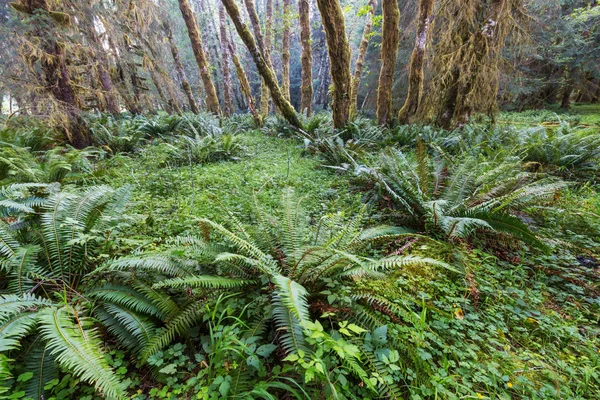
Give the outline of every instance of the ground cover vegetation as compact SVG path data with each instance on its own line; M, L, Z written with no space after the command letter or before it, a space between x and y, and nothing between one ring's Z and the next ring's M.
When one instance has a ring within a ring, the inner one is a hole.
M0 301L0 399L593 399L600 398L600 62L600 15L597 1L561 0L376 1L372 0L178 0L142 1L0 0Z

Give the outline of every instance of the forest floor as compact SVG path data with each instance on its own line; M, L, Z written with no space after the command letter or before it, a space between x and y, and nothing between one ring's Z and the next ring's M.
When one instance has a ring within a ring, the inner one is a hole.
M105 184L116 188L131 184L130 226L123 233L109 256L124 255L139 251L168 251L171 238L202 234L199 217L225 224L234 216L246 226L256 225L256 203L268 214L282 212L281 195L290 187L302 201L308 219L318 221L324 214L345 219L364 211L362 223L366 228L381 224L402 225L393 198L362 178L360 171L377 163L385 144L393 144L418 160L420 142L431 143L431 152L442 146L458 160L476 148L486 150L487 142L511 129L526 138L501 146L518 149L505 158L520 156L524 171L570 182L550 199L514 211L551 249L542 252L501 235L476 238L455 238L418 224L411 227L414 237L392 240L382 251L388 254L421 256L442 260L460 270L460 274L430 265L395 269L382 281L377 281L377 289L402 310L402 321L390 316L390 337L397 351L377 373L392 377L404 395L414 399L447 398L533 399L537 398L600 399L600 193L598 149L585 149L594 154L574 155L583 145L558 140L539 154L535 152L553 131L526 131L542 124L557 124L564 134L600 136L600 107L578 105L569 113L544 112L502 113L497 120L517 127L474 127L466 147L451 141L451 133L441 133L430 128L406 127L383 133L380 139L367 140L365 132L374 127L358 125L341 149L318 127L312 130L313 144L295 137L280 120L274 119L262 130L248 128L243 117L223 126L223 136L209 149L191 134L189 142L172 140L177 130L166 117L150 118L144 123L128 122L129 130L89 153L90 165L74 164L62 178L65 189ZM126 383L130 398L185 398L199 386L196 372L194 338L176 339L159 354L173 368L152 373L137 368L126 351L112 345L108 361ZM89 392L73 384L77 380L63 370L64 379L48 388L56 398L81 398ZM45 178L44 172L28 173L9 166L3 153L3 185ZM23 128L12 126L3 131L1 140L32 148L14 133ZM274 373L268 363L252 379L257 382ZM146 138L132 144L121 138L134 136L133 131L143 131ZM494 158L492 150L471 155L484 163ZM218 394L222 387L213 376L204 386ZM46 152L38 152L30 167L43 165ZM352 291L372 290L374 283L360 282ZM304 381L298 369L277 372ZM332 307L337 304L333 292L323 291ZM119 130L105 121L95 121L94 127L99 133L101 124ZM32 141L39 140L40 127L33 129ZM17 394L24 382L15 382L12 391ZM586 157L580 164L564 161ZM364 389L356 395L372 398ZM452 175L451 167L439 176ZM487 139L481 139L479 131L486 131ZM286 364L276 355L274 363ZM399 171L411 175L420 171ZM526 144L533 147L524 155ZM125 150L119 154L116 143ZM195 127L204 129L201 121Z

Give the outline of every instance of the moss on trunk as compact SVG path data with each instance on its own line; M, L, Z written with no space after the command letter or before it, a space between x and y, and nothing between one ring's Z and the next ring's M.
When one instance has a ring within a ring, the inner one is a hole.
M210 73L209 65L203 49L202 39L195 16L193 14L190 4L188 0L178 0L180 9L184 20L188 30L188 34L190 39L193 52L199 68L206 96L206 104L209 111L215 114L220 114L220 109L219 102L213 82Z
M271 96L275 105L286 120L293 126L297 128L301 128L301 124L292 105L285 98L278 84L276 75L271 67L267 63L263 55L260 51L249 28L242 22L241 16L238 8L234 0L222 0L223 3L240 37L246 46L255 63L258 70L266 85L270 89Z
M379 125L384 125L389 123L392 115L392 95L393 79L398 51L399 37L399 28L400 12L398 7L397 0L382 0L383 17L381 59L382 64L381 68L378 87L377 112L377 117Z
M424 83L424 67L429 33L433 15L434 0L420 0L419 13L415 43L410 62L409 71L409 86L407 96L405 102L398 115L398 118L401 123L410 123L417 114L421 103Z
M358 93L360 86L361 79L364 67L364 64L371 34L373 23L373 17L377 8L377 0L370 0L369 4L370 10L366 17L365 24L356 62L352 85L351 104L351 114L352 116L356 115L358 107Z
M299 12L300 32L302 48L302 54L301 58L302 72L301 101L301 112L306 114L307 118L311 116L312 110L313 85L312 80L312 60L313 62L311 43L310 20L310 6L308 0L299 0Z
M332 106L334 127L339 129L344 127L348 120L350 111L350 99L352 79L350 70L351 56L351 51L346 34L344 17L342 8L339 0L317 0L318 5L322 19L323 26L325 31L330 63L330 70L333 83L333 101Z
M289 102L290 100L290 43L291 29L290 0L283 0L283 16L284 20L283 22L284 26L282 36L282 88L284 95Z

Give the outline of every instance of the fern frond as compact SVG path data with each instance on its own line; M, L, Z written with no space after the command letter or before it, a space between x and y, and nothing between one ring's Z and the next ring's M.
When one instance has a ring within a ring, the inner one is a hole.
M205 309L202 303L194 301L186 306L176 315L171 319L163 329L157 332L142 350L140 356L142 362L144 362L151 356L169 344L176 336L185 332L195 324L205 311Z
M109 330L118 337L124 339L124 343L135 349L141 348L147 345L154 334L156 327L149 319L141 315L126 308L113 304L105 304L103 307L106 312L113 317L118 324L112 324L108 325ZM133 337L135 341L127 343L127 337L120 335L124 330L127 334Z
M123 285L107 284L85 293L88 297L100 300L103 302L116 304L144 314L156 316L159 318L164 318L165 316L161 310L149 299L142 293L128 285Z
M102 268L109 271L140 270L148 271L173 276L187 276L193 273L194 269L193 266L187 265L185 262L171 259L171 258L155 254L121 257L107 262Z
M164 280L153 285L154 288L175 287L200 287L210 289L235 288L250 285L256 283L256 281L228 278L216 276L191 276L183 278L176 278Z
M40 298L32 294L25 294L21 296L13 294L7 295L0 295L0 318L6 315L15 314L23 310L35 310L41 307L47 307L53 305L51 300Z
M42 399L47 398L47 390L44 388L47 383L58 377L58 369L54 357L46 345L42 343L38 343L26 354L26 371L34 373L31 379L25 383L25 392L28 397L34 399Z
M201 222L211 227L220 233L225 239L229 241L234 245L247 256L257 259L262 259L266 257L266 254L262 252L259 248L249 241L244 239L232 232L227 229L223 226L217 223L207 219L200 219Z
M16 349L20 347L20 340L30 332L37 322L37 317L36 313L21 312L16 314L11 315L0 318L0 352L4 352Z
M296 353L300 350L307 352L308 350L306 344L302 326L300 321L288 307L284 305L279 296L275 293L273 300L273 316L280 336L279 339L283 348L287 354Z
M301 285L285 276L279 275L272 276L273 283L278 287L276 292L279 300L301 323L309 321L308 305L307 301L308 293L306 289Z
M77 317L75 310L68 306L60 308L48 308L39 312L42 337L47 341L49 350L59 364L72 371L83 380L92 383L104 396L119 398L124 398L125 394L123 386L111 368L101 352L102 344L93 330L87 329L85 318Z

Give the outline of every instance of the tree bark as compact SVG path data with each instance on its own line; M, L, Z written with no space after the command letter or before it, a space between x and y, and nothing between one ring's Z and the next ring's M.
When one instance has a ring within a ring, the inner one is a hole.
M333 123L335 128L340 129L344 127L348 121L350 110L350 98L352 79L350 70L351 58L351 51L345 30L345 24L342 7L339 0L317 0L318 5L322 19L323 26L325 31L330 63L330 70L334 88L332 108L333 116Z
M287 121L293 126L300 129L302 127L293 107L285 98L278 84L276 75L273 70L268 64L263 55L259 50L250 30L242 21L239 10L234 0L222 0L223 3L239 35L246 46L253 59L260 74L271 93L271 96L275 105Z
M236 71L236 73L240 82L240 87L242 92L247 99L248 107L252 115L256 125L258 127L262 126L263 122L262 118L255 106L251 91L251 87L246 74L233 45L231 42L228 42L228 46Z
M249 17L255 37L258 48L269 68L272 68L270 53L267 49L266 41L260 26L260 22L254 1L255 0L244 0L244 1ZM267 87L263 79L261 83L261 89L260 106L261 114L264 118L268 113L268 96ZM266 107L266 113L263 111ZM270 51L270 44L269 46L268 45ZM267 7L268 9L268 2ZM272 4L271 9L272 11Z
M302 48L302 54L301 58L302 72L301 103L301 112L306 114L307 118L311 116L312 112L313 82L312 84L312 53L311 42L310 19L310 5L308 0L299 0L299 17L301 32L300 32Z
M573 85L569 83L568 83L563 87L562 92L561 104L560 108L564 110L569 110L571 107L570 101L571 95L573 91Z
M263 54L266 60L268 60L268 64L272 69L271 50L273 39L273 0L266 0L266 9L265 32L264 52ZM266 118L269 112L269 99L268 86L263 85L263 90L261 90L261 114L263 118Z
M198 114L200 111L193 94L191 86L189 82L181 59L179 50L176 44L169 22L166 19L163 24L169 45L177 76L181 84L182 89L186 96L191 110L194 114Z
M102 88L102 95L107 111L113 115L118 115L120 112L118 101L115 93L115 89L109 73L109 65L108 58L96 31L93 21L83 20L82 23L82 29L89 42L93 46L96 62L99 81ZM85 10L88 12L91 10ZM90 17L88 14L86 17Z
M383 0L382 4L383 18L381 59L382 63L381 68L378 87L377 112L377 117L379 125L384 125L389 123L391 119L393 78L398 51L399 37L399 28L400 12L398 6L397 0Z
M35 35L40 39L40 48L46 54L40 60L45 82L45 88L58 103L66 118L66 123L62 128L69 143L75 148L82 149L93 144L90 130L81 115L76 94L71 82L71 75L67 66L65 48L54 35L49 34L46 23L56 23L50 16L51 11L47 0L21 0L19 10L31 15L40 13L48 19L39 23L38 19L34 19L35 29Z
M223 82L224 92L223 96L224 100L224 112L227 117L234 112L233 101L233 95L230 70L229 65L229 55L227 43L226 13L222 3L219 3L219 11L220 31L221 41L222 63Z
M434 0L420 0L418 23L414 49L411 58L409 70L409 86L406 100L397 117L401 123L410 123L411 121L418 112L422 96L424 80L424 67L428 37L433 15Z
M290 47L291 25L291 17L290 13L291 5L291 0L283 0L283 22L282 47L282 88L284 95L289 102L290 100Z
M352 84L351 107L351 115L356 116L358 104L358 92L360 87L360 83L364 67L364 64L368 47L372 29L373 21L373 17L377 8L377 0L370 0L369 4L370 10L366 18L365 24L356 62L354 75Z
M216 115L220 114L220 109L219 102L213 82L210 74L210 70L206 56L204 52L201 36L195 16L194 16L188 0L178 0L181 13L186 24L194 55L199 68L206 95L206 102L208 110Z

